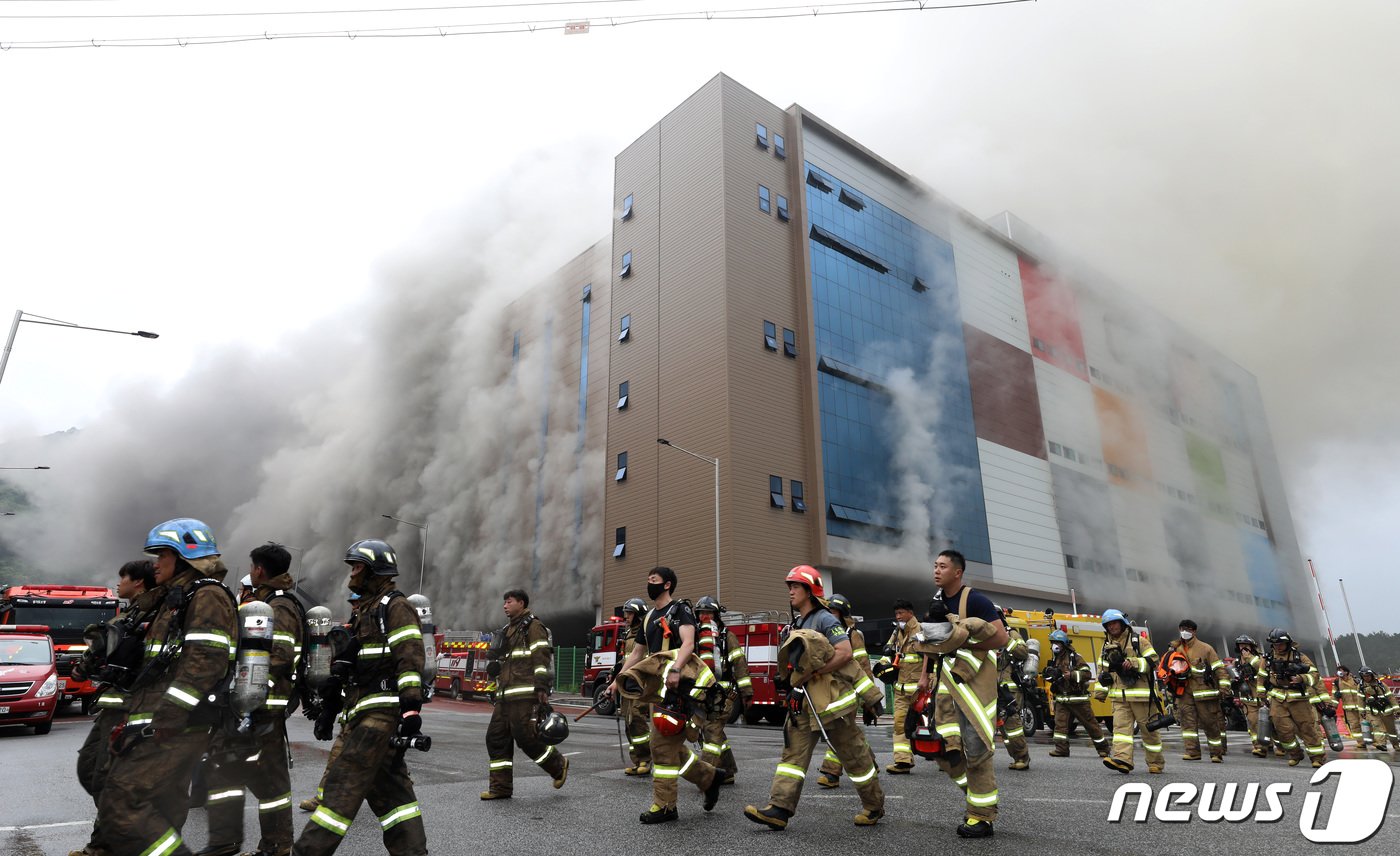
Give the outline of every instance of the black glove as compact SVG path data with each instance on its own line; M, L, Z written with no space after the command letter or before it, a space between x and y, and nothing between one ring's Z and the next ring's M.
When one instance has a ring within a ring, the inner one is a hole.
M873 726L878 724L878 720L882 706L878 703L875 705L863 708L863 723L867 726Z
M401 737L411 737L420 734L422 730L421 705L411 702L401 702L401 715L398 726L397 735Z
M488 676L495 678L500 675L502 668L500 661L496 660L492 660L487 664L486 669Z
M336 713L326 707L318 716L315 722L313 732L316 739L322 741L332 740Z

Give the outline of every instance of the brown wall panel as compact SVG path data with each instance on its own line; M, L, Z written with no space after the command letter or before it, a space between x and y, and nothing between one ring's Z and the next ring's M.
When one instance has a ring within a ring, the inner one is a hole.
M963 329L967 353L976 436L1045 460L1047 456L1032 355L972 326L965 324Z

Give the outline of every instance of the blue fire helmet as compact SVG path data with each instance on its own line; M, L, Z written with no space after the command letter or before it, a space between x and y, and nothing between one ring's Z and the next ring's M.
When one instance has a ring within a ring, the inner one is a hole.
M368 539L355 542L347 550L344 562L365 564L373 574L385 576L394 576L399 573L395 550L383 540Z
M1050 634L1049 638L1051 642L1057 642L1067 646L1071 644L1068 636L1064 630L1056 629Z
M1129 624L1128 620L1120 610L1116 609L1108 609L1102 614L1101 623L1105 626L1114 620L1123 622L1125 625Z
M189 518L177 518L162 523L153 528L147 536L145 547L146 552L161 548L172 549L181 557L187 560L220 555L212 530L200 520Z

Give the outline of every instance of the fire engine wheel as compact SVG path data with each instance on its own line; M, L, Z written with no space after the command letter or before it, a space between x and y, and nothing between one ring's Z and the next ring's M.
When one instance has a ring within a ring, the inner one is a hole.
M752 726L757 725L764 720L764 715L761 709L756 709L752 708L743 714L745 723Z
M449 695L452 700L460 700L462 696L461 686L460 682L457 678L453 678L450 685Z
M617 705L615 700L607 695L606 690L611 682L610 678L606 680L599 679L593 693L593 700L596 706L596 712L603 716L613 716L617 710Z
M1019 714L1025 738L1031 739L1043 725L1039 712L1033 707L1028 705L1022 707Z

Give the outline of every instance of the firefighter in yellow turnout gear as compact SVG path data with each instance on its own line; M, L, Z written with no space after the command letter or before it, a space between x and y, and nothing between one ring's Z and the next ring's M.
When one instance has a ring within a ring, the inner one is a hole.
M628 742L628 751L632 764L623 770L627 776L648 776L651 772L650 733L650 711L647 705L623 696L618 703ZM644 601L635 597L624 603L623 614L627 629L620 632L617 641L614 671L620 673L622 666L638 643L637 639L643 616L647 611Z
M1352 676L1351 671L1345 664L1337 666L1336 683L1338 702L1342 708L1343 715L1348 731L1358 750L1365 750L1363 723L1363 707L1360 683Z
M934 560L933 575L940 592L930 606L930 622L955 618L954 651L940 651L933 663L925 656L917 690L934 692L935 727L946 747L937 765L965 792L965 821L955 829L959 838L990 838L998 813L999 795L995 777L994 758L997 705L997 674L996 652L1008 644L1009 634L1000 610L985 596L962 583L966 562L960 551L944 550ZM934 650L925 642L917 643L924 653Z
M1201 760L1200 732L1204 732L1211 761L1218 764L1223 760L1224 744L1221 698L1232 694L1229 677L1222 659L1211 645L1197 637L1197 623L1190 619L1183 619L1179 624L1179 638L1170 643L1168 651L1181 651L1189 665L1189 673L1184 676L1184 691L1177 699L1177 715L1181 725L1184 748L1183 760Z
M510 799L513 793L514 750L517 746L552 778L554 788L561 788L567 779L568 761L555 747L540 740L536 723L538 706L547 704L552 682L552 646L547 628L529 609L529 595L521 589L512 589L503 595L503 608L508 622L492 642L493 663L490 667L497 684L496 701L486 735L490 771L488 789L479 795L482 800Z
M1320 682L1316 667L1309 658L1296 648L1290 635L1283 628L1274 628L1269 635L1270 653L1266 660L1266 669L1260 673L1256 685L1256 694L1262 696L1267 692L1271 720L1277 744L1289 757L1288 766L1297 766L1307 754L1314 768L1321 767L1325 762L1326 750L1315 704L1311 700L1314 693L1313 687Z
M884 793L880 786L873 752L855 718L858 707L877 703L879 695L873 680L852 662L852 648L844 625L823 606L824 589L820 573L809 565L794 567L786 576L790 604L795 613L790 633L779 652L779 672L791 687L788 700L789 710L784 725L784 750L773 777L769 803L763 808L747 805L744 816L773 830L784 830L795 813L811 758L820 739L825 738L858 791L863 809L853 818L856 826L874 826L884 814Z
M696 611L699 622L698 656L716 676L716 683L706 690L705 698L700 706L702 759L719 770L726 784L733 784L737 773L737 764L724 730L737 707L741 711L752 699L753 693L744 649L735 634L726 628L721 617L724 608L712 597L706 596L697 601Z
M894 718L893 727L893 761L885 770L893 774L909 774L914 766L914 759L908 739L905 735L905 722L919 689L919 681L924 672L923 655L915 650L919 624L915 617L912 602L900 599L894 605L895 629L886 644L880 661L873 669L874 676L884 683L893 687Z
M1112 703L1113 713L1113 734L1111 755L1103 760L1106 767L1126 774L1133 769L1134 745L1134 725L1138 726L1150 773L1161 773L1164 768L1161 737L1147 727L1154 703L1151 680L1158 655L1145 632L1140 635L1133 631L1121 610L1109 609L1101 616L1105 632L1104 645L1099 664L1099 681Z
M689 603L674 598L678 577L671 568L656 567L647 576L647 591L654 604L635 634L638 642L608 688L607 693L617 695L624 680L638 681L631 673L649 663L660 668L661 683L651 710L651 736L653 803L639 818L644 825L678 821L678 779L682 778L696 785L704 794L703 809L710 812L716 804L725 777L685 746L685 728L693 704L715 680L713 672L696 657L697 624Z
M1019 634L1008 631L1008 641L1005 647L997 652L998 682L998 731L1004 739L1005 748L1013 760L1007 769L1016 770L1029 770L1030 757L1019 708L1015 703L1020 697L1020 688L1015 678L1015 673L1028 658L1028 644Z
M190 853L180 835L187 814L189 782L208 742L211 726L221 720L224 711L207 700L225 680L235 653L236 607L232 594L220 583L227 573L211 530L201 521L181 517L158 525L147 536L145 551L154 556L156 584L166 588L166 598L147 628L145 660L132 688L127 718L113 741L114 760L99 801L97 827L104 844L115 854L159 854L163 856L185 856Z
M421 811L405 761L405 747L395 745L395 738L412 738L421 735L422 675L426 658L418 612L394 586L398 559L391 545L379 540L361 540L351 545L344 559L350 569L349 589L361 594L352 614L350 647L336 653L331 682L343 689L343 697L334 686L322 692L325 701L315 726L317 739L330 740L337 713L344 726L342 751L326 769L323 795L292 849L295 856L322 856L336 851L362 805L366 800L378 819L387 851L394 856L426 856L427 846Z
M1251 753L1256 757L1267 757L1269 747L1259 729L1258 721L1261 704L1267 704L1267 698L1256 692L1256 683L1260 674L1265 671L1264 661L1259 655L1259 644L1249 635L1240 635L1235 639L1236 655L1236 669L1240 677L1233 685L1239 702L1245 713L1248 730L1253 746Z
M1049 753L1050 757L1068 757L1070 753L1069 730L1072 718L1084 726L1100 758L1108 759L1110 744L1093 712L1089 699L1090 667L1073 648L1072 642L1064 630L1056 629L1050 634L1051 650L1050 660L1041 674L1048 682L1053 696L1055 716L1053 735L1054 749Z
M851 601L841 594L835 594L828 600L828 610L837 617L846 630L852 649L852 660L869 679L874 677L863 633L857 628ZM818 778L818 785L828 789L838 787L843 768L840 759L832 749L828 748ZM875 725L883 708L883 703L872 706L863 706L862 714L865 726Z
M1376 673L1368 668L1363 668L1361 674L1363 681L1360 689L1362 702L1371 725L1372 739L1377 750L1387 748L1392 752L1400 748L1400 734L1397 734L1396 718L1400 713L1400 708L1389 688L1382 683Z

